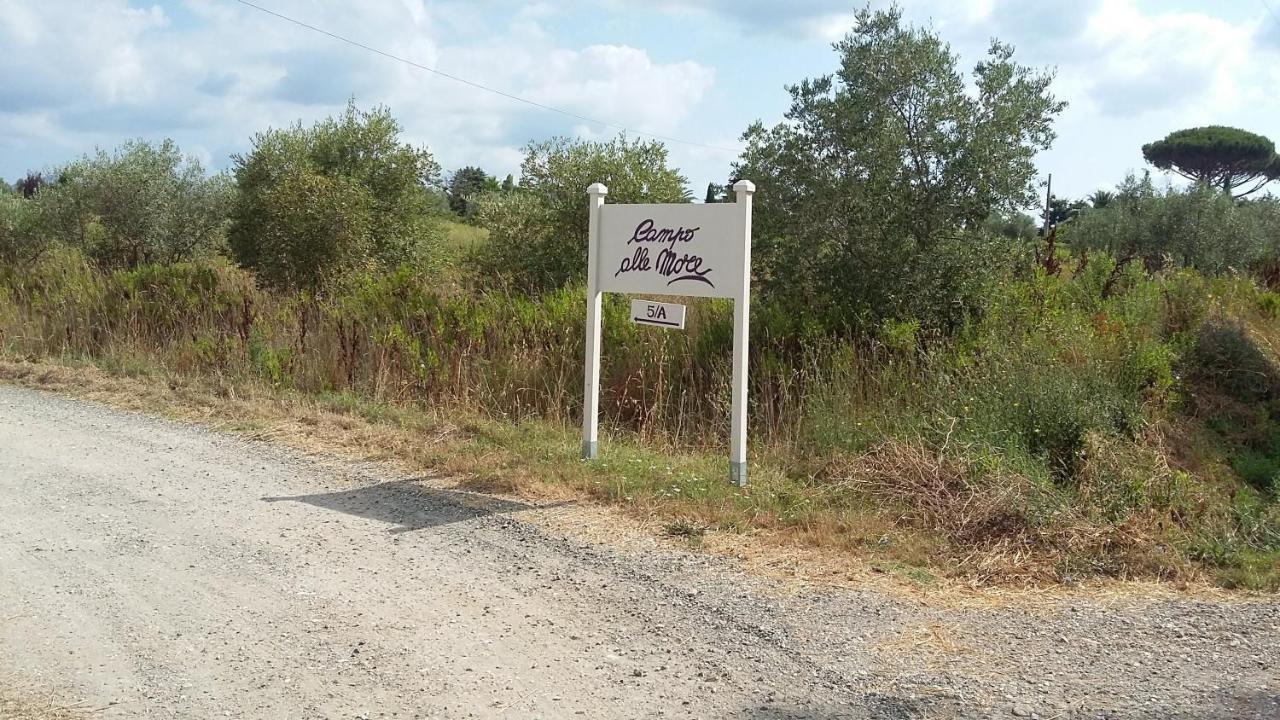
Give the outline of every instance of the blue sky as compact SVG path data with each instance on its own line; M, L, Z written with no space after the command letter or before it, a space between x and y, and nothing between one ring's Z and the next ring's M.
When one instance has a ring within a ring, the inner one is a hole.
M11 179L135 137L172 138L214 170L228 167L230 154L246 150L254 131L332 114L352 96L362 105L390 105L411 141L428 146L447 170L474 163L499 176L517 173L523 143L553 135L611 136L615 130L529 107L391 61L268 16L229 0L0 0L0 177ZM625 127L733 149L750 121L776 123L788 104L784 85L833 71L837 60L829 44L848 31L855 3L820 0L781 2L762 0L447 0L254 0L265 7L404 57L532 100ZM1204 124L1236 125L1280 139L1280 23L1265 3L1280 11L1280 0L1193 2L1189 0L902 0L908 20L934 27L971 67L993 36L1015 45L1022 63L1057 70L1054 92L1071 105L1058 122L1058 141L1037 163L1043 175L1052 172L1058 194L1077 196L1118 183L1128 171L1142 169L1140 145L1178 128ZM708 181L725 179L735 153L669 142L673 163L685 171L697 196Z

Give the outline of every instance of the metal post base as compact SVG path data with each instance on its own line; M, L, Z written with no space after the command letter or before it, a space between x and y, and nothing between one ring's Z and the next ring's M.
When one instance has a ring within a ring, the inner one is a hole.
M739 487L745 487L747 483L747 463L730 462L730 481L735 485Z
M598 441L588 441L583 443L582 450L582 459L587 460L593 460L598 458Z

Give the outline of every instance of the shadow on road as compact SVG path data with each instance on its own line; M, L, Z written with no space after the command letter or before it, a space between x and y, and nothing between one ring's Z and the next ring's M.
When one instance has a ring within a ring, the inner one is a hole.
M861 696L851 693L847 703L840 707L821 705L802 705L779 703L750 706L732 715L737 720L918 720L963 717L1011 717L1009 704L1003 703L984 712L971 709L967 714L959 705L942 698L919 695L901 696L889 693L869 692ZM1208 694L1184 705L1163 707L1143 704L1141 697L1124 709L1079 708L1072 717L1095 717L1118 718L1138 717L1165 720L1270 720L1280 717L1280 694L1266 690L1246 690L1237 688ZM1040 717L1064 717L1058 711L1042 711Z
M913 720L920 718L951 718L957 715L959 709L948 703L928 698L905 697L877 692L869 692L861 695L851 692L843 705L797 705L784 702L749 706L732 716L737 720Z
M374 519L396 526L389 532L398 533L414 531L495 514L509 513L540 507L463 491L434 488L421 485L414 478L336 492L282 497L263 497L263 501L271 503L284 501L299 502L360 517Z
M1202 698L1200 707L1182 708L1170 708L1158 713L1157 716L1171 720L1267 720L1280 717L1280 694L1277 690L1233 688L1222 690Z

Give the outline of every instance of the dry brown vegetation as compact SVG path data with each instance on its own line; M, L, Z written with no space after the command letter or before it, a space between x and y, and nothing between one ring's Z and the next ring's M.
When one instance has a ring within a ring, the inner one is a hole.
M7 683L0 677L0 720L78 720L92 716L89 713L66 706L56 693L13 683Z

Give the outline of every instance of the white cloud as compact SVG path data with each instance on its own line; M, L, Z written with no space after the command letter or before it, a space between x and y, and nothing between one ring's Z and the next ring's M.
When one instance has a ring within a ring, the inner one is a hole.
M733 22L754 32L781 33L798 37L830 39L834 28L841 28L835 36L839 36L850 26L853 16L851 9L856 4L845 0L793 0L789 2L774 0L656 0L652 6L661 10L684 16L711 16ZM623 0L616 0L612 6L627 6Z
M1203 13L1173 12L1143 13L1131 0L1108 0L1091 18L1081 44L1093 59L1084 67L1094 75L1089 97L1104 114L1132 117L1154 112L1179 111L1188 115L1230 114L1238 110L1250 86L1266 82L1267 76L1254 61L1254 23L1235 24Z
M191 0L167 14L159 8L133 8L124 0L66 0L55 4L0 0L0 43L7 51L0 58L0 152L35 145L50 153L43 163L56 163L99 145L113 145L128 137L172 135L190 145L198 144L220 166L228 152L245 148L252 132L301 120L307 123L342 106L353 95L361 105L388 104L412 140L429 145L446 167L492 162L494 173L517 170L520 146L530 138L572 131L576 121L444 79L257 12L215 0ZM571 112L642 130L671 132L693 113L715 80L713 69L691 61L657 62L643 49L621 45L558 47L538 24L549 8L531 5L520 12L492 15L505 24L468 36L448 29L477 22L474 8L463 5L429 5L421 1L318 4L304 0L273 0L271 9L422 64ZM461 37L480 38L462 44Z
M579 51L555 50L543 59L535 78L529 78L531 99L554 106L574 109L599 119L609 118L613 123L658 132L669 132L678 128L714 81L714 71L691 61L662 65L653 62L645 51L627 46L596 45Z
M151 0L0 0L0 158L4 175L49 164L134 136L171 137L223 167L230 152L244 149L254 131L331 114L354 95L360 104L388 103L414 142L428 144L447 168L476 163L498 174L517 171L522 143L554 134L612 135L613 131L513 102L389 60L224 0L173 0L162 9ZM642 9L622 0L591 4L578 0L386 0L374 3L319 3L312 0L263 0L270 8L413 60L532 100L623 126L723 146L735 146L737 133L757 116L774 123L785 99L777 87L745 89L735 56L717 59L721 72L661 38L616 33L603 40L590 26L564 30L578 12L595 12L603 25L659 16L715 37L720 47L739 45L757 61L789 67L788 52L815 58L812 49L849 31L858 2L827 0L783 3L770 0L656 0ZM1059 67L1052 91L1072 104L1059 123L1059 142L1041 163L1066 193L1081 194L1142 164L1140 145L1180 127L1219 122L1274 135L1280 82L1280 24L1261 7L1211 6L1185 11L1160 0L901 0L908 21L933 27L972 67L993 35L1014 44L1022 64ZM671 155L698 183L725 178L732 156L672 143ZM792 82L835 70L835 55L826 53L816 67L798 64Z
M993 36L1017 46L1016 61L1035 67L1055 68L1058 74L1051 91L1071 104L1058 123L1059 138L1054 148L1042 158L1041 168L1055 173L1055 186L1077 195L1120 180L1126 170L1142 168L1141 145L1179 128L1212 123L1235 125L1259 132L1277 134L1272 121L1280 105L1274 89L1280 85L1280 66L1273 61L1280 48L1280 22L1260 5L1248 10L1207 5L1201 10L1185 10L1161 0L967 0L900 0L907 22L934 28L961 56L963 66L970 67L981 58ZM736 4L719 0L701 0L691 3L670 3L671 12L689 12L688 7L750 24L756 31L784 35L800 32L815 40L839 37L851 28L851 18L835 4L821 1L786 5ZM888 8L890 0L877 0L872 7Z

